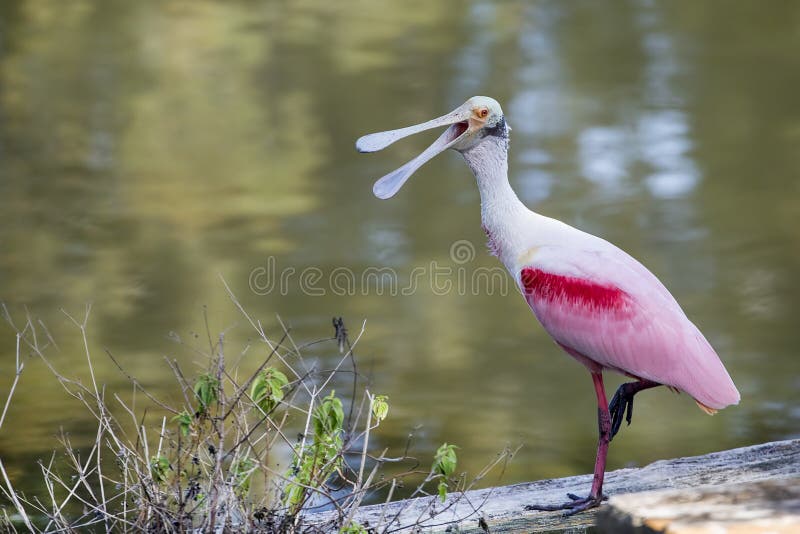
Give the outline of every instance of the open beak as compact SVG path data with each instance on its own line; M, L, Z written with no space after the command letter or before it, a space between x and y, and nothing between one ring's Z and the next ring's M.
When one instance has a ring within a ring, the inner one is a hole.
M366 153L379 151L400 139L430 129L443 126L450 126L429 147L416 157L401 167L377 180L373 187L373 192L379 199L387 199L395 195L411 175L420 167L435 156L451 147L463 138L476 130L481 126L472 117L472 108L466 103L448 114L421 124L399 129L365 135L356 141L356 147L359 152Z

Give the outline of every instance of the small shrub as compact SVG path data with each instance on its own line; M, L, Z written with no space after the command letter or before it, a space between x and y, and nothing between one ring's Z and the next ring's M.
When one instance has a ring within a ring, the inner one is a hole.
M268 338L260 324L252 319L229 291L232 300L256 332L263 351L262 363L243 380L237 380L238 370L227 365L223 334L205 355L206 370L190 381L174 360L167 360L185 403L173 407L153 395L122 368L111 353L107 354L140 392L160 410L156 425L141 412L115 395L131 422L118 418L106 403L106 395L97 385L87 338L88 306L82 322L69 316L83 337L91 385L61 375L46 355L48 335L37 335L34 321L28 318L22 328L17 328L4 306L5 317L17 334L17 370L0 419L0 431L24 367L20 355L24 348L45 361L68 394L80 400L97 421L97 438L89 454L93 465L77 452L67 436L62 438L68 469L64 470L41 464L49 499L28 498L15 491L0 458L0 493L7 498L19 519L14 522L30 531L72 531L85 527L112 532L217 532L339 532L352 534L369 532L355 520L356 510L366 497L388 487L389 499L403 478L425 476L411 496L430 495L432 506L437 494L443 503L449 492L468 489L464 477L453 480L457 463L455 445L443 444L437 451L431 470L426 474L413 469L386 480L376 476L388 457L369 453L369 437L390 414L389 398L358 388L354 352L358 339L351 343L341 318L334 319L334 332L329 341L338 359L333 371L319 371L303 360L304 346L289 342L289 331L283 328L276 340ZM349 397L338 396L332 386L349 361L351 366L353 390ZM281 446L292 454L288 469L278 469L271 460ZM15 530L5 510L0 508L0 528ZM298 426L301 430L295 443L288 438ZM434 481L439 485L433 495L425 489ZM333 514L314 516L317 509L333 510ZM395 463L416 459L403 457L391 459ZM114 458L113 465L100 458Z

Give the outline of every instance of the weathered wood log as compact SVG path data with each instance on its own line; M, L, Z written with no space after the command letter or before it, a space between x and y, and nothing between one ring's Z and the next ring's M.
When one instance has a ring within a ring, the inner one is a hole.
M720 532L743 534L769 533L774 534L800 534L800 476L725 485L655 491L616 496L610 499L609 506L598 512L597 525L599 532L606 534L715 534Z
M362 507L353 518L362 525L387 526L386 532L439 531L483 533L482 521L491 533L508 532L527 532L531 533L562 532L573 534L583 533L596 524L597 509L566 518L559 512L536 512L523 510L526 504L554 504L563 502L568 492L580 494L585 493L591 484L591 474L473 491L450 495L443 505L435 496ZM724 451L701 456L659 461L642 468L628 468L606 473L605 492L611 496L666 489L681 490L772 480L800 476L800 440L787 440ZM304 524L323 524L331 520L333 514L318 514L304 518Z

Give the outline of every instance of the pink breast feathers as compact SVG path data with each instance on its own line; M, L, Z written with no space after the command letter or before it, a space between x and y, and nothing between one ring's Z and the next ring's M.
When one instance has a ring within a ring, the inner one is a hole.
M521 270L521 282L526 297L534 302L545 301L549 304L555 304L594 312L603 311L609 311L617 313L624 313L629 310L630 300L628 294L616 286L600 284L580 278L553 274L531 267Z

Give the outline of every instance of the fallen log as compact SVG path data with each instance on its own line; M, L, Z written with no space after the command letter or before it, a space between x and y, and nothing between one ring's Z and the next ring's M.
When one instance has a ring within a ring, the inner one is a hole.
M721 532L743 534L747 533L794 534L800 533L800 476L787 477L724 485L654 491L612 497L609 506L599 512L597 520L598 529L601 533L614 534L713 534Z
M630 503L624 496L657 490L671 490L675 494L699 491L711 496L715 491L730 491L754 482L788 479L800 480L800 439L761 444L692 457L658 461L641 468L627 468L606 473L605 490L612 502L602 504L598 523L598 508L566 518L559 512L524 511L525 505L533 503L543 504L564 502L566 493L583 493L591 484L591 474L484 489L449 495L445 503L438 502L438 497L426 497L362 507L353 518L364 527L378 527L378 532L511 532L580 534L595 526L602 532L602 522L613 516L609 514L616 503ZM323 513L304 517L304 525L330 525L332 515ZM613 523L606 532L622 533L618 523ZM775 502L773 509L777 515L781 512L781 502Z

